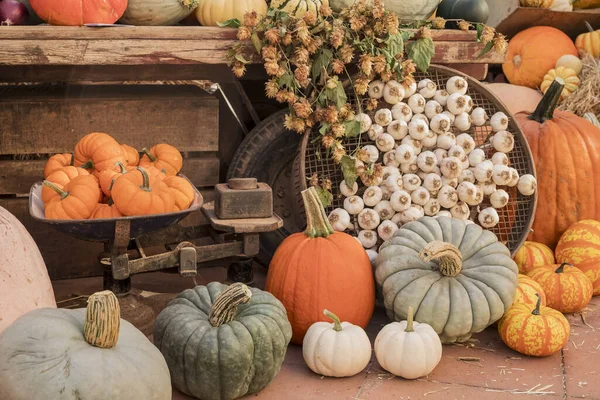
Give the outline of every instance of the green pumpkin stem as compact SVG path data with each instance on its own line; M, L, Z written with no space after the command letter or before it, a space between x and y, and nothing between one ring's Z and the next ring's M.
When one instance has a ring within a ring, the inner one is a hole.
M538 104L536 109L528 118L537 122L542 123L553 118L554 112L560 100L561 96L564 86L564 80L562 84L558 79L555 79L547 90L543 97Z
M217 297L212 305L209 317L209 321L213 327L218 327L234 320L237 313L237 309L240 304L248 303L252 296L252 292L247 286L241 283L234 283L221 292Z
M407 323L406 327L405 332L414 332L413 321L414 323L414 311L412 306L410 306L408 307L407 316Z
M567 266L571 266L571 264L567 263L562 263L555 271L555 273L560 274L560 273L564 273L564 267Z
M420 251L419 256L423 261L428 262L435 260L439 260L439 270L442 275L452 277L459 275L462 270L462 255L459 249L450 243L439 241L433 241L429 243Z
M116 161L114 165L118 167L119 167L120 171L118 171L122 174L125 174L127 171L126 166L122 163L120 161Z
M541 300L541 296L537 293L536 292L537 300L536 305L533 311L532 310L532 315L540 315Z
M153 162L156 162L158 160L147 148L143 148L141 151Z
M325 315L334 321L334 325L333 329L337 332L342 331L342 328L340 319L333 313L325 309L323 312L324 314Z
M104 290L93 294L89 297L86 312L86 317L84 325L84 338L87 343L93 346L101 348L111 348L115 346L118 340L120 327L120 308L118 300L114 293L108 290Z
M584 23L589 32L594 32L594 30L590 23L588 21L584 21Z
M321 201L315 188L311 186L310 188L301 192L306 213L307 219L307 227L304 233L311 238L322 237L324 238L335 232L334 231L326 215Z
M74 160L75 162L74 153L70 153L71 155L71 159L69 165L70 166L74 166Z
M51 189L61 196L61 200L64 199L69 196L69 192L65 191L60 188L55 184L49 181L45 180L44 182L43 180L43 186L49 187Z
M143 180L143 182L140 188L145 191L150 192L153 190L150 186L149 181L149 176L147 171L142 167L137 166L137 170L142 174Z
M93 161L94 160L88 160L88 161L80 166L79 167L79 168L86 169L94 169L95 165Z

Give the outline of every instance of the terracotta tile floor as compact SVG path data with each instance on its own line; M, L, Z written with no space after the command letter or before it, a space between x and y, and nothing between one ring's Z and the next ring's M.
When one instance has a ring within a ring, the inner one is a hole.
M374 358L363 372L353 377L344 379L326 378L312 373L304 363L300 346L290 346L280 373L270 385L258 394L249 397L263 400L296 399L359 400L416 399L436 400L471 399L483 398L487 400L525 398L531 398L532 394L542 394L551 399L600 399L600 364L596 358L600 356L600 297L595 297L585 311L585 324L580 315L568 316L572 328L570 342L563 352L547 358L530 358L511 351L500 340L495 329L491 328L477 335L466 345L444 345L442 361L430 376L414 381L409 381L394 377L382 370ZM176 293L194 285L193 280L180 278L177 274L151 273L133 277L133 284L135 288L151 292ZM102 288L102 278L87 278L53 282L57 299L64 300L76 294L89 294ZM200 284L225 279L225 268L206 268L195 280ZM367 331L372 340L387 320L384 310L378 306ZM262 287L264 283L265 270L258 266L255 271L255 286ZM173 400L191 399L175 390ZM470 362L460 361L459 357L477 357L480 361Z

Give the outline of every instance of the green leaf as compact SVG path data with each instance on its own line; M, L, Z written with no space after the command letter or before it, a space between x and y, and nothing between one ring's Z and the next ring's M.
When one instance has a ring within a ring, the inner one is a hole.
M341 164L344 180L349 187L353 187L354 184L358 178L356 170L356 165L355 160L350 157L346 155L341 158Z
M400 33L402 36L403 41L405 42L414 37L415 33L410 31L400 31Z
M332 200L333 202L333 197L332 193L319 186L316 189L319 197L325 208L332 204Z
M386 42L387 46L387 50L390 52L391 56L395 56L399 54L401 55L404 51L404 41L402 35L400 32L394 35L390 35Z
M360 122L355 120L352 120L344 122L345 134L346 137L349 138L357 137L360 133Z
M337 84L336 88L332 89L326 88L324 92L327 97L329 101L335 102L338 109L342 107L347 101L347 97L341 81L340 80Z
M486 45L482 50L480 54L476 57L479 58L480 58L487 53L492 49L494 45L493 41L491 41L486 44Z
M330 127L330 124L326 122L323 122L320 127L319 132L321 135L325 135L328 131Z
M408 53L408 58L412 59L415 63L417 67L420 71L425 72L429 67L431 60L435 53L435 48L433 40L430 38L420 38L414 42L409 44L407 49Z
M289 73L287 73L279 77L277 82L278 82L279 87L286 86L289 88L293 88L294 84L294 80L295 78Z
M256 32L253 32L251 36L251 40L257 52L260 54L262 49L262 43Z
M239 28L241 24L239 20L237 18L233 18L223 22L217 22L217 25L220 27Z
M333 58L333 54L331 50L324 48L317 57L314 62L312 66L312 77L314 82L317 82L320 75L323 67L326 68L329 66Z
M234 56L235 60L239 61L245 64L247 64L250 62L248 61L247 61L241 53L236 53Z
M485 27L485 24L479 23L476 24L477 37L477 41L478 43L481 42L481 38L483 31Z

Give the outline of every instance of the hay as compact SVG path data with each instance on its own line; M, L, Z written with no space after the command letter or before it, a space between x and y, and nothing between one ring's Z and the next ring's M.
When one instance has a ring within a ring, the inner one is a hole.
M582 117L585 113L590 112L596 115L600 115L600 61L587 54L582 60L583 64L583 69L579 76L581 82L579 88L570 96L560 104L559 109L570 111L577 115Z

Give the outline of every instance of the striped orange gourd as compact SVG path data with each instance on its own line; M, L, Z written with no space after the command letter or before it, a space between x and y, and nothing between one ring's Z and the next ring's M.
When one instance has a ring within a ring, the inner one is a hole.
M528 273L528 276L538 282L543 289L546 295L547 306L564 313L571 313L581 311L591 300L593 289L592 283L582 271L575 267L566 263L539 267Z
M592 283L594 289L592 295L600 295L600 222L593 220L582 220L570 226L563 234L560 239L556 248L556 256L557 262L561 263L565 262L574 265L585 273Z
M537 301L538 295L541 299L541 305L546 307L546 297L542 287L536 281L524 274L518 274L518 285L515 297L513 304L521 303L526 304L535 305Z
M549 247L544 244L530 241L526 241L514 256L514 260L519 268L519 273L526 274L533 269L540 266L549 265L555 263L554 253Z

